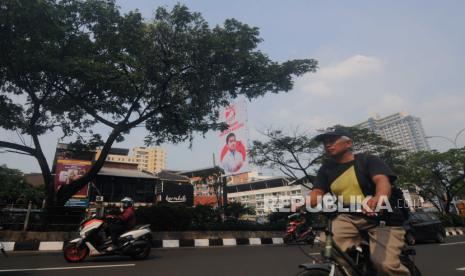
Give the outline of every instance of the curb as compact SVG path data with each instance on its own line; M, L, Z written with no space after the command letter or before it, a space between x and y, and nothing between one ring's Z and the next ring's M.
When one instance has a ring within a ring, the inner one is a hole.
M275 238L244 238L212 239L192 239L170 240L152 240L152 248L169 248L192 247L214 247L229 246L227 247L242 245L279 245L284 243L282 238L277 237ZM47 241L43 242L35 241L25 242L1 241L6 251L61 251L67 242L61 241Z
M465 228L461 227L446 227L445 232L446 230L446 236L453 236L464 235L465 233Z
M247 245L253 246L264 245L279 245L284 244L282 237L276 237L272 238L235 238L213 239L190 239L168 240L152 240L152 248L176 248L193 247L197 248L208 247L229 247ZM5 241L1 241L4 247L5 251L61 251L68 241L27 241L23 242ZM456 236L465 235L465 227L445 227L446 236Z

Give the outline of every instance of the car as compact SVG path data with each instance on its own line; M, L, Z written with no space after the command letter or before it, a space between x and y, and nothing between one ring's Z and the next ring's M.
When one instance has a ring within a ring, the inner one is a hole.
M438 243L444 243L446 235L445 229L441 222L435 215L431 213L421 212L415 212L410 214L409 220L405 224L406 233L405 238L407 244L412 245L419 241L434 241Z

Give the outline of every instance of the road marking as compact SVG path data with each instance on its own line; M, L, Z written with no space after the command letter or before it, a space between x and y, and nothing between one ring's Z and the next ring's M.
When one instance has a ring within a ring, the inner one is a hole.
M122 267L131 267L136 265L134 264L122 264L118 265L107 265L91 266L87 266L67 267L57 267L43 268L23 269L14 269L0 270L0 273L5 272L15 272L34 271L38 271L57 270L63 270L82 269L86 269L103 268Z
M464 271L465 271L465 267L461 267L463 268L458 268L455 270Z
M448 245L464 244L465 244L465 242L454 242L452 243L448 243L440 244L441 246Z

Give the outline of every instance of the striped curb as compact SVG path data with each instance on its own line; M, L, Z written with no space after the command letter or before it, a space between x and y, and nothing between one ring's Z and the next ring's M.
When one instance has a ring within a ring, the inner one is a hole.
M448 227L444 230L446 230L446 236L451 236L464 235L465 233L465 228L461 227Z
M193 247L237 246L244 245L279 245L284 243L282 238L277 237L275 238L236 238L214 239L191 239L169 240L152 240L152 248L170 248ZM1 241L6 251L61 251L68 241L49 241L41 242L37 241L23 242Z
M279 237L272 238L245 238L201 239L158 240L152 240L152 248L172 248L195 247L207 247L230 246L253 245L251 246L262 245L277 245L284 244L283 238ZM68 241L47 241L43 242L35 241L24 242L2 241L5 251L61 251ZM446 236L454 236L465 235L465 228L461 227L445 227ZM320 242L317 238L314 242Z

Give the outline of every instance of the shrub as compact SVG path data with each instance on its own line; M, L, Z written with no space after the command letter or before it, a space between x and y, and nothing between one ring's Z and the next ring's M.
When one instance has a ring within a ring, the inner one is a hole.
M177 231L188 230L191 226L193 215L193 211L191 207L187 207L183 205L163 204L159 204L149 207L138 208L136 211L136 219L138 224L150 224L153 231Z

